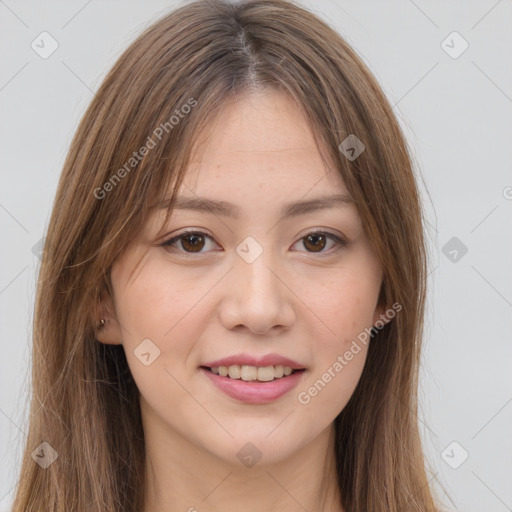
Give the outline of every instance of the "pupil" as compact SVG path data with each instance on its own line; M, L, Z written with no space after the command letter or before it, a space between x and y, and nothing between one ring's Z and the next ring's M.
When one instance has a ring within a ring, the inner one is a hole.
M308 243L312 240L318 242L319 239L323 239L323 243L324 242L320 248L314 241L314 247L321 250L324 248L325 244L325 236L321 234L314 234L306 237L306 242Z
M202 247L200 243L204 241L204 236L198 235L193 234L191 235L187 235L183 238L182 243L185 249L189 249L185 246L188 245L192 248L192 252L198 252L193 250L198 248L200 252ZM189 244L188 240L192 240L191 244L190 242ZM184 245L183 241L186 241Z

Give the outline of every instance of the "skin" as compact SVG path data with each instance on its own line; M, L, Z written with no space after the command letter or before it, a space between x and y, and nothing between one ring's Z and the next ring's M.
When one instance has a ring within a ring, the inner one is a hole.
M368 240L354 203L281 220L278 216L283 203L348 192L339 174L323 164L309 127L294 103L281 92L254 92L224 106L209 139L198 146L198 156L190 164L180 195L206 197L235 203L243 210L239 219L177 209L161 232L164 210L155 213L135 241L111 268L113 296L100 305L109 321L97 336L101 343L122 344L139 391L146 446L148 489L145 511L299 511L308 510L342 511L334 467L334 419L348 402L362 373L368 347L364 347L307 405L298 402L297 393L308 390L348 349L361 332L375 324L386 308L376 304L383 276L381 265ZM297 387L276 401L263 405L247 405L220 392L199 369L200 364L237 353L261 355L275 352L300 362L307 369ZM182 231L190 227L208 234L196 253L191 251L190 239L177 240L174 249L160 245ZM236 253L236 247L249 235L263 248L263 253L250 265ZM161 350L159 356L146 367L133 352L147 337ZM263 456L253 467L245 467L236 455L247 442L252 442ZM334 240L306 243L306 235L321 230L332 232L350 243L338 250Z

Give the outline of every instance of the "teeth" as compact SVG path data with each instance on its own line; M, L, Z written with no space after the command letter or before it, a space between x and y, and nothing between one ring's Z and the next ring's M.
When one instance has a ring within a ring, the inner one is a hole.
M266 367L259 367L257 370L257 380L262 381L270 381L274 380L275 376L275 371L273 366L270 366ZM256 367L251 367L254 368Z
M260 381L265 382L291 375L293 371L291 367L281 365L260 367L245 365L231 365L230 367L226 366L212 367L210 370L215 374L233 379L240 379L246 381Z
M258 379L258 368L254 366L252 366L242 365L239 374L240 378L245 381L253 381ZM240 369L240 366L234 366L239 369ZM233 369L233 366L229 367Z
M231 379L240 379L241 375L241 370L240 366L236 365L232 365L230 366L229 367L228 374Z

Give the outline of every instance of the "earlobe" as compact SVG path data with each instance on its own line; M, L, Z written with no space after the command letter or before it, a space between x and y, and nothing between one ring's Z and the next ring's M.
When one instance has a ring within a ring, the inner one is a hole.
M103 301L96 314L95 324L96 340L102 343L116 345L122 344L122 334L120 325L116 317L114 308L110 297L107 301Z
M96 329L96 340L102 343L107 344L111 344L115 345L118 344L122 344L120 337L117 334L118 329L107 319L101 319Z
M386 306L387 305L383 304L376 307L373 320L373 327L380 330L388 323L391 321L392 317L390 317L386 314L387 310Z

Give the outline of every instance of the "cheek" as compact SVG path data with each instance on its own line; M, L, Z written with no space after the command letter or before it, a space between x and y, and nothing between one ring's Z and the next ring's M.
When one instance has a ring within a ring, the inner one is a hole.
M315 364L310 377L299 391L298 401L307 407L311 406L331 418L335 417L345 406L352 395L364 368L374 313L380 287L380 277L376 269L367 265L352 265L336 275L322 286L316 288L316 292L309 295L308 305L312 313L311 322L320 327L317 333L311 331L311 338L315 340Z
M366 359L370 328L372 324L372 309L369 305L373 299L361 290L358 282L358 286L352 290L346 289L344 293L332 294L333 299L329 301L329 308L324 310L319 314L330 329L321 329L325 334L315 337L315 363L310 376L298 392L297 397L299 403L310 409L309 413L316 417L323 417L325 421L332 421L343 409L350 399L361 376ZM345 285L351 284L349 280L344 280Z
M189 367L190 355L203 327L205 311L205 303L199 299L207 292L200 285L192 286L185 273L176 273L171 277L165 273L164 268L156 259L146 263L140 271L118 297L116 308L117 315L123 326L123 346L131 372L141 394L154 410L158 410L171 399L173 403L189 403L190 399L182 386L188 380L193 369Z
M335 352L340 351L361 333L372 327L380 286L378 275L374 275L370 269L359 269L352 267L334 276L324 286L317 288L315 292L309 294L307 304L313 314L317 319L316 324L320 326L322 334L316 339L324 345L322 353L331 355Z
M137 354L139 345L145 340L150 340L158 349L153 349L159 354L154 365L175 369L180 366L182 373L186 371L187 357L196 339L200 338L200 330L204 328L205 317L209 314L208 307L207 292L214 284L211 278L200 279L196 273L192 276L186 272L174 272L171 276L164 262L155 256L144 262L134 274L132 279L128 281L125 275L117 275L120 290L116 294L116 314L123 328L123 344L128 358L133 359ZM137 373L138 362L133 360L134 372ZM176 366L176 360L180 360L180 364ZM150 349L151 344L146 342Z

